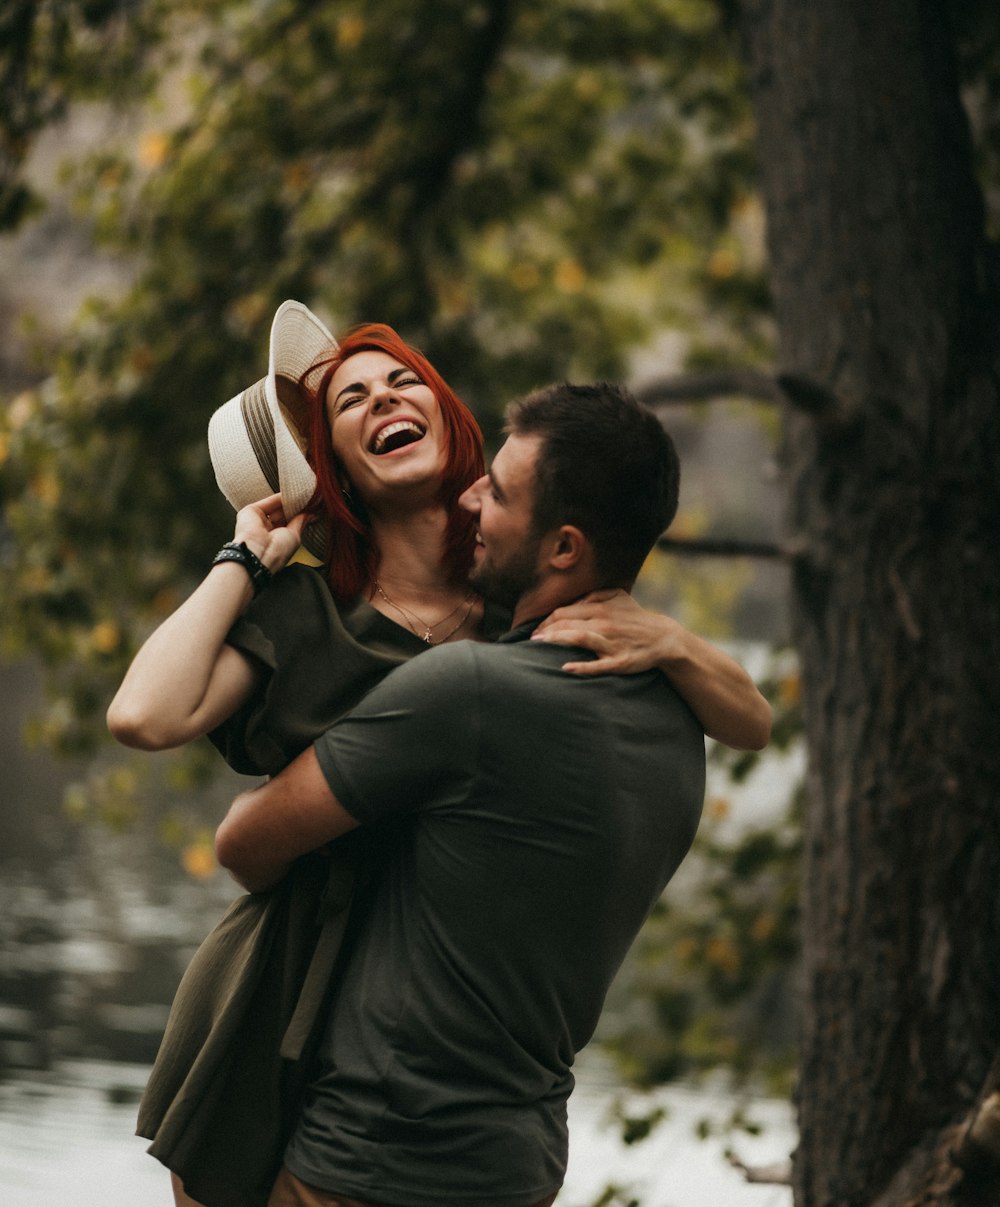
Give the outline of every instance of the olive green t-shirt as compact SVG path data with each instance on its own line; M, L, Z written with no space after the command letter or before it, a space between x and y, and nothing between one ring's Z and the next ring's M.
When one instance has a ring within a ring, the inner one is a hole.
M259 682L248 702L208 736L234 771L250 775L275 775L364 697L389 671L431 648L410 631L396 623L361 598L345 605L333 600L321 569L295 563L284 568L232 626L226 642L250 657L259 670ZM495 640L509 628L509 612L488 604L480 627L483 640Z
M320 764L338 801L359 821L387 836L357 943L337 993L321 1055L323 1064L285 1158L293 1173L309 1184L365 1200L416 1207L519 1207L536 1202L561 1186L567 1158L566 1110L575 1055L594 1031L608 986L644 919L690 846L701 812L704 789L704 736L697 720L660 673L579 678L561 671L567 650L528 638L526 627L491 645L464 643L440 647L392 672L357 708L314 744Z

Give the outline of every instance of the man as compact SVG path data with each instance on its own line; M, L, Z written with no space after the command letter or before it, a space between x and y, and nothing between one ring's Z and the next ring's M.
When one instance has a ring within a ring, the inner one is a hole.
M704 787L704 733L685 704L658 672L590 678L562 673L565 649L530 637L539 620L597 587L630 587L649 549L677 510L677 453L655 418L617 387L559 385L531 394L509 412L508 437L488 473L462 496L479 521L474 580L482 591L514 607L514 629L496 645L461 642L437 647L392 673L360 706L267 785L238 797L216 835L219 859L251 891L276 882L294 858L362 825L381 836L380 866L362 907L360 928L332 1008L318 1072L271 1199L272 1207L373 1204L396 1207L525 1207L552 1203L563 1179L567 1154L565 1110L574 1056L593 1034L609 983L653 904L689 848L700 816Z

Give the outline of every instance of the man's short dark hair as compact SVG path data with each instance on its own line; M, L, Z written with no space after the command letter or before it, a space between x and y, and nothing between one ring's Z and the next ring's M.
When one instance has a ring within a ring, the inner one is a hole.
M558 383L536 390L510 406L505 427L513 435L540 435L542 442L536 467L534 519L535 532L542 533L562 524L576 525L591 540L603 585L630 587L653 545L675 516L678 502L679 460L673 443L654 414L639 403L626 389L613 384L601 382L585 385Z

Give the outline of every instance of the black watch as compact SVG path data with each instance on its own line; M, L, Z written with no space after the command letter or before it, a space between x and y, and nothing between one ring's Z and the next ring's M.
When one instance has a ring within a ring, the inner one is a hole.
M212 566L228 561L239 563L248 573L256 596L272 580L272 573L249 548L245 542L227 542L213 558Z

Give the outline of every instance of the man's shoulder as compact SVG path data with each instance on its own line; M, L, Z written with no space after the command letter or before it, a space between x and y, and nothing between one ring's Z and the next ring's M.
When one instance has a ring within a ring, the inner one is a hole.
M535 679L533 671L559 667L565 660L565 652L530 640L490 642L462 640L433 647L392 672L389 678L399 686L415 690L433 690L435 684L450 692L478 691L497 692L503 682L525 684Z
M477 642L462 640L428 648L392 670L383 681L383 686L395 690L425 692L432 691L438 685L444 690L456 692L464 682L474 683L477 676L475 653L479 648L490 648Z

